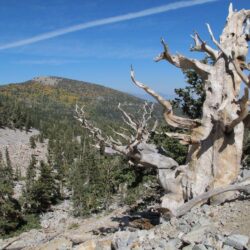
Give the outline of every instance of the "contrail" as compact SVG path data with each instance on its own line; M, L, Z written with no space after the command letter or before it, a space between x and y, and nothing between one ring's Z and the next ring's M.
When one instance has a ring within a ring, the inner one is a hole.
M67 28L60 29L50 32L35 36L27 39L21 40L14 42L8 44L0 45L0 50L18 47L34 43L63 35L77 31L104 25L111 24L124 21L138 18L152 15L165 12L172 10L179 9L196 5L218 1L219 0L190 0L188 1L180 1L152 8L147 9L140 11L117 16L101 19L72 26Z

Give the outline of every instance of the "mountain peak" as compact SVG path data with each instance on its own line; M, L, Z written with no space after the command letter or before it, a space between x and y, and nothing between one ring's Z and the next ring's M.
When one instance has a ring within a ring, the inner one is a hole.
M51 76L37 76L39 77L35 77L31 80L45 85L57 86L58 84L62 79L63 78Z

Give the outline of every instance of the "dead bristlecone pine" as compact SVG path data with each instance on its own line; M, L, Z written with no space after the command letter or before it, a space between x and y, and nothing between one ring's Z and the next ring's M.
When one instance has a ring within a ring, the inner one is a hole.
M168 136L179 139L181 143L189 145L189 149L186 164L179 166L177 162L159 152L158 147L149 141L152 132L156 132L157 123L150 129L148 120L152 119L153 105L144 104L141 121L135 121L131 115L126 112L120 103L118 107L122 113L124 122L135 133L129 134L127 130L113 131L117 138L105 135L87 119L85 111L76 106L76 117L81 123L83 127L90 131L96 141L96 146L102 148L103 152L113 154L118 153L126 156L131 165L143 167L152 167L157 169L159 181L166 193L162 198L162 209L175 216L181 215L193 206L206 200L212 196L213 202L221 202L235 190L249 190L249 180L233 185L239 174L241 162L244 128L250 128L250 116L248 112L250 79L243 71L250 70L250 65L245 61L248 53L248 43L250 39L250 10L234 11L231 3L226 23L219 40L215 38L208 23L207 26L214 48L210 47L196 32L193 36L194 44L190 51L203 52L211 58L214 64L207 64L195 59L191 59L179 54L173 56L162 38L163 51L156 59L156 61L165 60L171 64L183 70L193 69L203 80L206 96L203 107L201 120L194 120L176 116L170 103L143 83L136 80L133 69L131 69L131 78L133 83L144 90L158 101L164 108L164 118L168 125L182 129L186 133L167 133ZM240 96L241 83L245 84L244 95Z

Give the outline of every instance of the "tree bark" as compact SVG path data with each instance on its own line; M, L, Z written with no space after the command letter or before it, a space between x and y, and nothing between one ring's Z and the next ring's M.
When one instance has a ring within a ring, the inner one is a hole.
M221 51L212 68L205 83L206 98L203 107L203 115L200 127L193 130L193 136L198 130L200 143L191 145L187 159L188 169L192 174L188 180L189 186L186 194L188 198L201 194L207 190L226 186L235 181L239 173L241 160L244 130L244 126L241 118L240 113L243 112L239 98L240 90L241 78L234 66L233 60L244 60L248 52L248 46L246 38L242 32L244 23L248 17L248 13L243 10L239 12L230 12L224 29L220 38L220 46ZM229 124L234 125L228 130ZM237 118L237 122L234 122Z

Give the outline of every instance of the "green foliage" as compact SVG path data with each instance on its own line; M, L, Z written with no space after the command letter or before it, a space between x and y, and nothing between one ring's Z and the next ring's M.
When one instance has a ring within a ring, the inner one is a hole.
M11 185L13 185L13 170L9 154L8 148L6 146L5 151L6 167L5 166L6 170L7 177Z
M38 179L34 184L34 199L36 202L36 206L35 210L38 212L45 212L51 205L56 203L57 199L59 198L58 187L55 179L55 175L50 165L46 164L42 161L40 163L40 175Z
M36 148L36 144L34 136L31 136L29 140L30 144L30 146L33 150L34 149Z
M170 157L177 161L179 165L185 164L186 158L188 151L188 147L185 145L180 144L178 140L176 139L170 138L166 135L164 135L166 131L167 132L180 132L180 130L168 127L169 126L162 126L158 129L159 133L154 135L152 139L153 142L160 148L162 148L162 153L169 157Z
M58 186L55 179L55 174L54 174L50 165L46 164L42 161L40 163L40 174L37 180L31 182L31 183L27 182L27 189L29 202L27 205L27 211L30 213L36 213L45 212L49 209L51 205L56 203L57 199L60 197L58 189Z
M8 95L4 95L0 93L0 127L9 127L14 129L19 128L17 129L21 129L25 128L27 132L30 128L32 124L28 115L27 109L24 103L18 100L18 98L14 96L12 98Z
M175 89L175 93L176 93L178 97L173 100L173 103L175 107L180 107L182 110L184 114L193 119L201 118L202 114L202 109L203 103L205 99L204 83L201 77L193 70L186 70L188 71L184 71L184 73L188 86L187 86L183 88Z
M35 203L34 198L33 192L36 175L36 159L34 155L32 155L31 158L31 160L27 169L25 181L25 186L23 190L23 207L25 208L26 212L30 212L35 205L32 204Z
M17 229L23 222L24 221L21 212L21 207L17 200L13 198L13 175L12 171L11 166L5 165L4 166L3 161L1 161L0 166L0 221L0 235L3 235Z
M58 184L56 183L55 174L52 169L50 165L46 164L42 161L40 163L40 171L38 179L36 181L36 173L35 166L36 162L33 156L28 168L26 178L26 182L25 189L23 194L25 202L24 206L27 213L36 213L45 212L49 209L51 205L56 203L56 202L60 197L58 188Z
M40 223L40 219L38 215L36 214L23 214L23 219L19 226L12 231L7 231L9 232L2 235L1 234L2 238L8 238L17 236L24 232L26 232L32 229L40 229L41 227Z
M74 204L75 210L75 215L86 215L94 211L97 211L104 208L108 206L112 194L114 193L116 185L114 175L118 168L117 163L114 158L107 158L96 153L90 150L86 142L83 142L83 150L81 155L78 161L75 161L74 165L71 171L71 185L73 192L72 200Z

